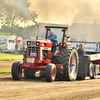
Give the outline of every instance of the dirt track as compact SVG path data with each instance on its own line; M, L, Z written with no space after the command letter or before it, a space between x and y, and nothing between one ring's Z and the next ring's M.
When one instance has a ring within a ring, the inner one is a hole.
M22 79L19 81L15 81L12 79L11 74L7 73L9 74L0 74L0 100L100 100L100 78L97 78L92 80L88 79L81 81L57 81L50 83L46 82L45 79L25 79L23 76ZM11 68L11 66L14 61L0 61L0 68Z
M22 62L22 60L5 60L7 61L0 60L0 69L2 69L11 68L11 67L13 63L14 62L18 62L18 61Z
M100 100L100 78L98 78L91 80L89 79L81 81L70 81L72 82L66 81L56 81L51 83L45 82L45 79L25 79L24 77L19 81L14 81L11 76L10 74L0 74L0 100L32 100Z

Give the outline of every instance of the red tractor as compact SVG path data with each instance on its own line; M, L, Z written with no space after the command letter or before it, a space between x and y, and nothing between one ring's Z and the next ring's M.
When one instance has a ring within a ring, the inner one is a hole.
M71 44L67 43L64 42L64 38L66 38L66 36L65 32L68 31L68 27L61 27L49 26L45 26L46 31L46 35L45 40L38 40L32 41L34 40L27 41L27 49L25 54L24 55L23 63L17 62L13 63L12 68L12 76L14 80L20 80L22 76L22 69L24 69L24 74L25 78L32 78L41 77L45 77L47 82L49 82L54 81L56 77L60 80L76 80L78 71L79 61L77 50L75 48L71 48ZM52 43L53 42L49 42L51 41L47 39L48 37L48 32L49 32L51 28L58 28L62 29L63 35L62 40L63 41L58 44L58 47L55 54L53 53L51 53Z

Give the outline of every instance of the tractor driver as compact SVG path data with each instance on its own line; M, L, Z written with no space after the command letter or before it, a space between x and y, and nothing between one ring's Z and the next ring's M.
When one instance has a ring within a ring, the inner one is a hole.
M48 38L52 43L52 47L51 52L54 53L55 53L57 47L58 41L58 36L52 32L54 31L52 30L50 30L50 36L49 34Z
M77 49L79 55L84 55L85 52L83 48L83 44L80 44L79 47L78 51Z

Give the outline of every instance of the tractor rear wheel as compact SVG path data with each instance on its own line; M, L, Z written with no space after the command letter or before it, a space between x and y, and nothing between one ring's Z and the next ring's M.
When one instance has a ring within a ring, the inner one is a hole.
M13 62L12 69L12 76L14 80L20 80L22 76L22 69L20 69L21 63L19 62L15 62L14 64Z
M26 79L29 79L34 78L32 79L36 78L35 75L35 71L31 69L24 69L24 75Z
M63 64L63 74L58 74L58 78L61 80L67 80L71 81L72 80L76 80L78 71L79 61L78 54L76 50L77 49L69 49L63 48L60 52L58 61L59 61L60 64Z
M48 64L47 66L45 75L46 79L47 82L51 82L55 80L56 76L56 68L55 64Z

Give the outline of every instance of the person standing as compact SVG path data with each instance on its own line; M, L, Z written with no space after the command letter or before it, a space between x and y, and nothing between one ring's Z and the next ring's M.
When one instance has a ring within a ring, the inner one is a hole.
M80 44L79 47L78 51L77 49L79 55L84 55L85 51L83 48L83 44Z

